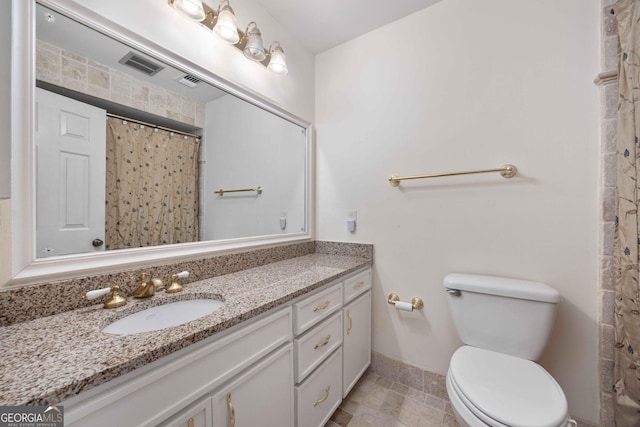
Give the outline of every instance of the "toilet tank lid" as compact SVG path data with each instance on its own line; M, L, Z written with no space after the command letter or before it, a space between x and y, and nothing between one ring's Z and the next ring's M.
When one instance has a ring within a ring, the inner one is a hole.
M445 276L444 281L444 286L448 289L455 289L459 290L515 298L554 303L560 302L561 298L560 293L553 288L543 283L524 280L493 276L472 274L450 273Z

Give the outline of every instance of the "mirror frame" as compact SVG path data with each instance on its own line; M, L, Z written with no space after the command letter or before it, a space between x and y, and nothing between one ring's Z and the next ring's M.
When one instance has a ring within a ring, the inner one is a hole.
M5 286L12 287L19 285L75 278L179 261L191 260L257 248L309 241L313 240L313 140L313 129L310 123L288 112L257 93L218 76L185 58L179 56L117 24L69 0L38 0L38 3L64 14L102 33L196 77L252 104L306 129L305 190L305 232L187 243L37 259L35 255L35 194L34 127L35 107L34 99L35 77L35 0L12 0L11 100L12 194L11 202L12 218L12 243L11 278Z

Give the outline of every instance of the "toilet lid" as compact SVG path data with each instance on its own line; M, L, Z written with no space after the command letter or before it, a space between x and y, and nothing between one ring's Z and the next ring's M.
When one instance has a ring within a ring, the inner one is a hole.
M531 361L483 349L467 346L463 346L454 353L450 363L450 374L460 391L475 408L468 408L474 412L479 411L488 417L506 425L522 427L558 427L565 421L568 415L568 408L566 398L561 388L545 369Z

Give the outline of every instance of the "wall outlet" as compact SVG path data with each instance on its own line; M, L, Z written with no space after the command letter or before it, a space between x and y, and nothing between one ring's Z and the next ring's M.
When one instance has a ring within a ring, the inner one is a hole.
M348 229L351 233L355 232L357 215L357 211L348 211L347 220L347 225Z
M287 213L286 211L282 211L279 220L279 222L281 230L285 230L286 229L287 221Z

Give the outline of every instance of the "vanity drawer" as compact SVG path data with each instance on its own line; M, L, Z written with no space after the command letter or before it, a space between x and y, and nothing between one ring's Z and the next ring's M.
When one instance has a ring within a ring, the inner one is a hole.
M294 347L296 364L295 369L295 378L296 384L300 382L325 359L325 357L342 344L342 311L339 311L328 319L316 326L298 339L294 340Z
M338 283L321 292L293 305L294 321L294 334L299 335L321 320L327 317L332 313L339 309L342 305L342 283Z
M344 282L344 300L345 304L352 300L359 295L371 288L371 268L366 270L348 278Z
M340 348L332 355L305 381L300 385L296 387L296 403L297 427L319 427L324 425L341 402L342 398L342 349Z

